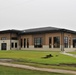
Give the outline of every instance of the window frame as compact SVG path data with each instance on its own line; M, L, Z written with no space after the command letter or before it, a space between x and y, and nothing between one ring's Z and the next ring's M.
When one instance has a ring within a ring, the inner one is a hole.
M68 48L68 44L69 46L68 41L69 41L68 38L69 40L68 36L64 36L64 48Z
M24 38L24 48L26 48L26 38Z
M49 48L52 48L52 37L49 37Z
M34 48L42 48L42 37L37 37L35 38L34 39Z
M14 43L12 41L11 45L11 48L14 48Z
M60 48L60 36L54 36L53 39L53 48Z
M17 42L15 42L15 48L19 47L18 46Z

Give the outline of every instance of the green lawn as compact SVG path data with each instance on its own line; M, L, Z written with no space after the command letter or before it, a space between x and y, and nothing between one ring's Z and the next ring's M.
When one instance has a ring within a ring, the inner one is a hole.
M3 66L0 66L0 75L70 75L72 74L67 74L55 73L44 72L38 71L27 70L16 68L7 67Z
M75 54L76 56L76 52L70 52L71 54Z
M61 54L59 53L61 52L57 52L43 51L24 51L18 50L14 51L16 50L12 51L11 50L9 51L0 51L0 58L9 58L18 60L18 62L13 62L15 63L24 64L31 65L39 67L55 68L64 69L76 70L76 67L74 65L72 66L69 65L69 66L63 64L75 64L76 66L76 58L69 56ZM44 57L49 54L52 54L53 56L53 57L45 59L41 57Z
M59 53L60 52L48 52L44 51L46 52L42 51L22 51L18 50L20 51L0 51L0 58L9 58L16 59L26 62L32 62L36 63L49 64L55 64L68 63L76 63L76 58L69 56L64 55ZM54 56L50 58L45 59L41 57L43 57L49 54L52 54ZM59 56L56 56L57 55Z

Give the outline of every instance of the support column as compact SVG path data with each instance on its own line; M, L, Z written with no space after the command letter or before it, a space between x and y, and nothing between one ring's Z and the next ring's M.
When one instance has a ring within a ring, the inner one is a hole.
M53 36L52 39L52 49L54 47L53 44Z
M71 34L71 48L73 48L73 38Z
M61 32L61 41L60 39L61 43L61 51L64 51L64 32Z

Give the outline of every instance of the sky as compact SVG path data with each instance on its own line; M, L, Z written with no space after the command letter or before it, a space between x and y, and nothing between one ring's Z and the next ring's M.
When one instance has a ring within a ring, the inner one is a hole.
M33 28L44 27L52 26L53 27L63 28L70 29L76 31L76 0L0 0L0 30L12 29L16 29L20 30Z

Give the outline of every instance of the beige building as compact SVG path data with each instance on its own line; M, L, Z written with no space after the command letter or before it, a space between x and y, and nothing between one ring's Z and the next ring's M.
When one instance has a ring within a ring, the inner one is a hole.
M76 49L76 31L73 31L65 29L58 28L52 27L44 27L42 28L38 28L25 30L21 31L17 30L8 30L0 31L0 50L44 50L48 51L46 50L55 51L75 51Z

